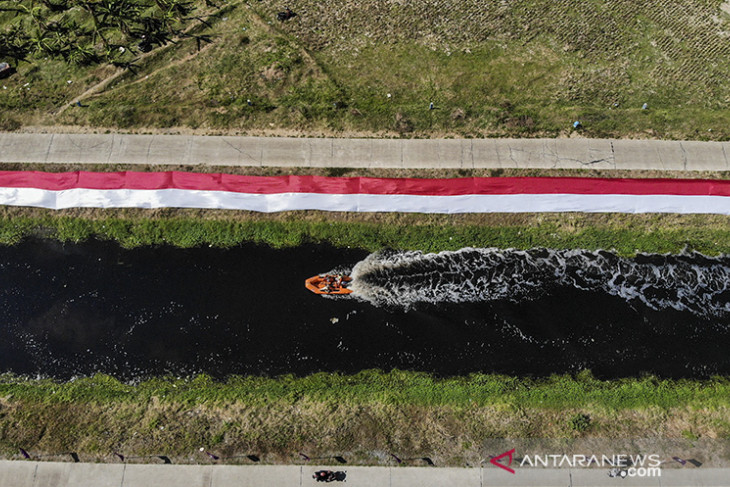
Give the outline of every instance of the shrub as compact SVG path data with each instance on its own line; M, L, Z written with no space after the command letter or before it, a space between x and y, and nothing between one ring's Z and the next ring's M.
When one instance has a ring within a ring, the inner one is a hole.
M15 131L21 128L22 124L16 119L12 117L6 116L2 116L0 119L0 131Z
M570 426L572 430L582 433L588 430L591 424L591 419L589 415L583 413L579 413L570 418Z

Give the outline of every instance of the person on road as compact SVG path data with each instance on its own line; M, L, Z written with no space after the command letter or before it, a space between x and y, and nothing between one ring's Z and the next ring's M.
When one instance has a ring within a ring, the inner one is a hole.
M333 471L327 470L320 470L322 471L317 471L313 476L317 482L329 482L335 479L335 475Z

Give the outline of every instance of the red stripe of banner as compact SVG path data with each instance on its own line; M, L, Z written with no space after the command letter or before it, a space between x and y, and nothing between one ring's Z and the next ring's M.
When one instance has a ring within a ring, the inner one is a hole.
M345 194L384 194L439 195L444 196L478 194L614 194L637 195L705 195L730 196L730 181L722 180L675 179L615 179L593 178L537 178L531 177L428 179L402 178L357 178L309 176L275 176L267 177L234 175L214 173L161 172L83 172L51 173L32 171L0 171L0 187L23 188L35 188L55 191L79 188L108 190L113 189L133 189L140 190L173 189L223 191L258 194L296 193Z

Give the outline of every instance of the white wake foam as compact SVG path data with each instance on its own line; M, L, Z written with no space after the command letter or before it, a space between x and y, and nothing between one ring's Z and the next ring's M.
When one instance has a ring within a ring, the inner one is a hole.
M427 254L417 251L385 251L372 254L354 266L351 273L353 280L350 287L359 297L379 306L409 308L418 303L452 303L503 300L517 301L534 299L557 287L568 286L587 291L605 292L629 301L638 300L654 310L673 309L691 312L701 316L720 315L730 312L730 258L724 256L714 258L695 253L675 255L641 254L630 260L605 251L534 249L529 250L465 248L461 250Z

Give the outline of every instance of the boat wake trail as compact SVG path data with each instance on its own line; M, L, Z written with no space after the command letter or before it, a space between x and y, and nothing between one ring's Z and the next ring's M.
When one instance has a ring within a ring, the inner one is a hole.
M375 305L408 309L419 303L455 303L506 300L517 302L539 298L558 288L570 287L586 291L607 293L633 303L640 302L654 310L671 309L690 312L699 316L720 316L730 313L730 256L708 257L695 253L674 255L642 254L630 259L603 251L533 249L529 250L464 248L460 250L429 254L416 251L385 251L372 254L354 266L350 288L361 298Z

